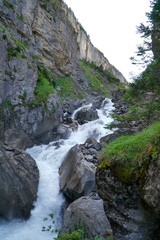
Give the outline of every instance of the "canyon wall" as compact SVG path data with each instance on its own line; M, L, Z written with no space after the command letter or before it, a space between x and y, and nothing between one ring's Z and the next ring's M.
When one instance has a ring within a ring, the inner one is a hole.
M30 145L34 142L38 143L51 141L56 134L58 125L63 122L63 113L67 110L64 106L64 102L67 95L68 85L73 96L69 99L81 99L88 94L92 94L92 83L84 73L84 70L80 64L78 59L84 59L90 62L94 61L97 66L103 66L103 69L108 70L119 82L125 82L124 76L110 64L100 51L95 48L90 41L88 35L74 16L73 12L61 0L52 0L48 1L44 0L20 0L4 0L0 2L0 53L1 57L0 66L0 110L1 114L0 119L0 142L7 144L13 144L13 148L19 146L23 148ZM17 127L18 127L22 137L17 139ZM98 80L102 90L107 86ZM111 87L108 92L115 87L115 84L108 82ZM21 143L21 138L26 139ZM102 93L98 89L98 94Z

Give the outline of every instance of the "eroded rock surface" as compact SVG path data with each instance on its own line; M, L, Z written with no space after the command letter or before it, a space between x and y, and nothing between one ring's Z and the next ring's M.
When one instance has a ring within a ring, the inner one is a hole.
M26 152L16 149L10 148L3 145L0 149L0 215L8 219L19 218L23 218L25 219L29 217L30 211L33 207L33 203L37 197L37 193L39 177L39 172L35 162Z
M159 175L158 171L159 167L159 162L150 165L147 175L146 179L141 188L134 183L131 185L125 184L116 178L110 168L102 168L96 171L96 182L99 195L104 201L104 206L105 212L110 222L113 232L114 240L153 240L153 239L157 240L160 238L159 223L159 215L156 213L159 212L159 195L158 191L159 187Z

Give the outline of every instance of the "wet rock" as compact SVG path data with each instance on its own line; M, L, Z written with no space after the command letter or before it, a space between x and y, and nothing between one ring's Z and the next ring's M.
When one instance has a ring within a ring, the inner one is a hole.
M94 192L96 188L95 185L95 172L96 168L94 164L86 160L84 155L82 151L81 150L79 145L76 145L70 149L62 163L59 170L60 178L60 187L63 193L68 197L73 200L85 195L89 195L93 190Z
M63 118L63 122L68 125L69 125L69 126L72 130L73 131L74 131L78 129L78 125L77 121L75 121L70 117L65 117L67 118Z
M8 219L19 218L23 218L25 219L29 217L31 209L33 208L33 203L37 197L37 193L39 177L39 172L35 162L30 156L30 155L25 152L18 149L8 148L4 146L0 148L0 215Z
M100 198L96 198L87 196L88 197L82 197L70 204L66 211L64 215L63 220L62 232L64 232L69 229L74 229L74 224L76 223L82 226L84 225L87 229L88 234L92 237L94 237L98 236L102 238L105 238L111 235L112 231L108 220L105 214L103 206L103 202Z
M99 97L98 97L94 100L92 102L92 109L97 110L95 109L100 109L105 98L106 97L101 96Z
M69 136L71 132L71 131L68 125L62 124L57 127L59 128L57 128L55 133L53 134L55 134L57 139L67 139Z
M69 113L70 114L71 114L77 109L80 107L81 107L82 103L80 100L71 100L73 101L65 102L64 107L65 111Z
M92 121L98 119L98 114L96 110L95 110L91 107L92 108L87 109L89 108L83 108L77 112L75 116L75 120L77 120L80 125L81 125L89 121Z

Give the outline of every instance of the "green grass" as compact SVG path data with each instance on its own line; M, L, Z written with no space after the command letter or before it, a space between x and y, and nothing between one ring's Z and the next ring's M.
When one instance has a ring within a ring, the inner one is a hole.
M57 90L59 96L63 98L69 97L70 98L76 99L80 99L84 97L85 94L84 94L82 90L77 87L74 82L72 77L58 77L60 78L56 78L55 82L57 87L58 85L60 88L60 90Z
M26 49L26 46L18 40L16 39L15 38L11 32L6 28L0 25L0 29L4 31L2 32L8 32L10 34L11 38L18 48L19 47L22 51Z
M141 172L145 170L144 168L152 159L152 161L156 160L158 152L160 154L160 144L159 140L160 132L160 122L156 122L140 132L132 135L122 136L105 146L101 153L100 158L101 163L98 165L98 169L104 168L108 167L111 168L114 173L118 178L124 182L129 183L136 180Z
M53 84L50 81L50 75L48 70L44 68L41 68L39 65L38 68L38 79L37 84L35 90L35 92L36 98L41 99L43 101L47 100L49 95L50 94L54 92Z
M100 73L94 66L93 64L93 66L88 62L87 62L84 60L80 60L79 63L79 65L83 68L85 77L87 78L91 88L91 91L95 91L99 90L105 94L107 95L108 93L108 91L104 84L103 79L102 81L102 77Z

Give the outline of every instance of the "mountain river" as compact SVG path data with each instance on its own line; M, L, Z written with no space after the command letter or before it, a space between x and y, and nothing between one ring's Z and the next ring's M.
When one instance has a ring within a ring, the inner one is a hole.
M54 145L55 142L52 142L46 145L35 146L31 148L26 150L35 160L39 169L40 177L37 200L34 204L34 208L31 212L31 216L28 221L17 220L13 220L9 222L2 218L0 218L0 240L50 240L57 235L54 230L54 234L48 231L42 231L42 227L45 226L53 225L55 229L59 229L61 226L61 209L64 199L59 187L59 178L58 171L61 164L68 150L76 144L82 144L90 137L94 137L98 140L102 137L106 135L111 133L111 131L107 129L104 129L104 125L112 122L110 114L113 109L113 104L110 99L106 99L103 103L101 109L97 110L98 112L99 119L95 120L79 126L77 131L71 132L70 137L66 140L59 140L60 147L56 148ZM55 224L52 224L53 219L49 216L50 212L54 214L54 218ZM80 108L74 112L72 116L74 118L75 114ZM92 105L82 106L89 108ZM45 220L48 216L48 220L44 221Z

